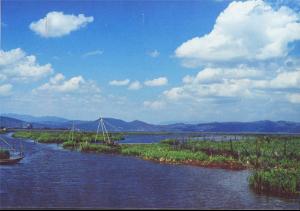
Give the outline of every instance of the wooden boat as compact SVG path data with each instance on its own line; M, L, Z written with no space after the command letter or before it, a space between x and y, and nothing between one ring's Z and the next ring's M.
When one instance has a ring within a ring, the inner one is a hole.
M4 138L0 137L0 140L8 146L9 146L9 149L2 149L0 148L2 151L0 158L0 165L12 165L17 163L23 159L24 157L23 151L22 150L18 152L18 151L11 146ZM22 143L21 141L20 143Z
M13 158L5 159L0 159L0 165L10 165L15 164L22 160L24 157L25 156L22 156Z

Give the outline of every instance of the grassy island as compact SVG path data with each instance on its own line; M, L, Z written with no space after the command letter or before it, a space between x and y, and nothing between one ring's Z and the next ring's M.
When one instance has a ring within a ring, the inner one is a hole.
M13 134L14 139L15 138L21 138L32 139L40 143L51 143L64 144L68 147L68 144L73 144L72 145L83 142L91 143L93 142L100 143L104 141L104 137L98 133L97 138L95 133L91 132L76 132L72 133L69 131L18 131ZM117 133L115 134L110 134L110 139L115 141L124 139L123 135Z
M249 185L257 192L290 197L293 196L299 196L300 190L300 137L289 137L271 136L273 137L259 136L244 139L237 141L220 141L164 140L159 143L147 144L125 144L105 143L103 138L100 134L95 142L95 133L75 133L72 142L69 136L70 132L37 132L19 131L14 134L14 137L21 138L30 138L42 143L60 143L65 148L76 150L83 152L104 153L112 153L130 156L135 156L144 159L164 163L183 164L214 168L222 168L234 170L251 169L253 174L249 177ZM119 140L123 138L121 134L111 134L112 140Z

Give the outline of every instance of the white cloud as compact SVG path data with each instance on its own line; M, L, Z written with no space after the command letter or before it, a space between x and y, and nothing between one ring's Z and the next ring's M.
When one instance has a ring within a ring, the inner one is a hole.
M241 67L231 68L206 68L198 73L195 79L194 78L195 82L208 83L218 83L228 79L241 79L248 78L246 79L253 78L258 78L262 76L263 76L263 72L255 69L244 66L239 66ZM188 83L192 81L192 79L190 76L186 76L183 80L184 82Z
M68 80L66 80L64 75L60 73L53 76L55 77L50 78L49 82L45 83L33 91L36 92L41 91L45 91L55 93L81 93L96 92L100 92L100 89L91 81L87 81L81 76L77 76L73 77Z
M50 83L53 84L57 84L64 80L65 78L65 76L63 74L59 73L54 76L55 77L50 78Z
M7 51L0 50L0 65L3 66L9 65L15 63L15 62L20 60L24 58L25 56L25 52L22 51L22 49L18 48Z
M0 85L0 96L6 96L10 95L11 91L13 86L10 84L2 84L4 85Z
M129 84L130 80L128 79L124 79L126 80L113 80L109 82L109 85L114 86L125 86Z
M287 96L289 101L289 102L297 104L300 104L300 94L298 93L296 94L290 94Z
M276 88L296 88L300 89L300 70L298 71L286 72L282 72L277 75L275 79L271 80L270 85L271 87Z
M268 80L269 79L265 79L253 81L253 85L255 88L264 89L291 89L293 88L300 89L300 70L296 71L285 71L277 73L278 74L274 77Z
M264 71L251 68L245 66L242 66L231 69L225 68L206 68L201 71L194 77L189 75L183 78L183 85L165 91L164 94L169 100L178 100L187 98L198 101L207 98L217 98L222 97L239 98L252 97L259 93L271 95L272 90L292 88L300 88L300 71L286 72L279 72L272 76L267 75Z
M135 82L130 83L128 87L129 90L138 90L142 88L142 84L138 81L133 81Z
M32 55L27 56L25 52L22 49L18 48L7 51L0 50L0 71L1 79L4 80L4 79L9 80L21 80L25 81L32 80L37 80L42 78L52 73L53 73L53 68L52 70L51 64L39 65L36 60L36 56Z
M143 103L145 107L155 110L157 110L161 109L165 107L165 103L162 101L144 101L144 103Z
M168 79L165 77L160 77L152 80L148 80L143 83L147 86L153 86L151 87L158 86L163 86L167 84L168 83Z
M207 84L203 84L195 82L178 87L173 88L164 92L164 94L168 99L173 100L178 100L187 98L193 100L197 101L202 100L205 98L231 97L250 96L251 94L249 87L249 81L244 79L245 80L225 80L219 83Z
M51 78L49 82L44 84L37 89L40 90L45 90L57 92L70 92L75 91L79 89L81 85L85 83L85 81L82 76L80 76L72 77L72 78L68 80L64 80L64 77L60 77L59 75L54 76L56 77Z
M81 56L84 58L92 56L101 55L103 54L103 51L99 50L94 50L96 51L91 51L84 54Z
M155 50L153 51L148 53L149 56L153 58L157 58L160 54L161 53L157 50Z
M202 64L218 62L239 61L261 61L269 59L285 57L289 51L289 44L300 39L300 16L290 8L283 6L276 10L262 0L252 0L248 1L233 2L219 15L211 32L203 36L190 39L177 48L175 52L176 57L183 59L183 64L192 67Z
M93 22L94 18L92 16L88 17L87 18L84 14L74 15L65 14L62 12L53 11L48 13L45 17L35 22L32 22L29 27L30 29L39 35L43 37L59 37L70 34L73 31L75 31L81 28L86 26L89 23Z
M163 92L166 97L171 100L180 100L178 99L186 98L187 96L186 92L186 88L184 86L182 87L176 87L172 88L169 90L167 90Z

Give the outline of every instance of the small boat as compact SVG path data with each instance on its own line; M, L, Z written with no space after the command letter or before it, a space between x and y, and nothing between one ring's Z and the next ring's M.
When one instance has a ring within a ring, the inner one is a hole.
M17 152L17 150L12 147L6 140L1 137L0 136L0 140L6 144L8 147L9 145L9 149L5 149L1 147L0 150L0 165L12 165L17 163L23 159L24 157L24 155L22 151Z
M0 159L0 165L10 165L15 164L22 160L24 157L25 156L21 156L19 157L4 159Z

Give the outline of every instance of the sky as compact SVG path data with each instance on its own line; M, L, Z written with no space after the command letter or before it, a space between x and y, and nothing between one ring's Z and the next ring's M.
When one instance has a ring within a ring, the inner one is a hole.
M258 0L240 1L218 0L176 1L145 1L51 0L1 0L0 94L0 113L11 113L26 114L38 116L51 115L72 119L93 120L100 116L117 118L129 121L136 119L152 123L195 122L214 122L272 120L300 121L300 0Z

